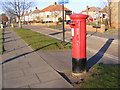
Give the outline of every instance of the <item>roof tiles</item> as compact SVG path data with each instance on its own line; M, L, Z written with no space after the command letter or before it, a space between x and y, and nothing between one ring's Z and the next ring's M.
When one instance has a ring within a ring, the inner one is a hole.
M62 11L62 5L51 5L41 10L40 12L51 11ZM72 11L68 9L69 8L64 7L64 10L67 11Z

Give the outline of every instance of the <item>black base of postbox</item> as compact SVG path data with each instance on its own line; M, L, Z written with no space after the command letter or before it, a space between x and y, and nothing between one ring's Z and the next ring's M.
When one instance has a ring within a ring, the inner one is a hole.
M86 58L80 59L72 58L72 72L75 73L81 73L86 70L87 62Z

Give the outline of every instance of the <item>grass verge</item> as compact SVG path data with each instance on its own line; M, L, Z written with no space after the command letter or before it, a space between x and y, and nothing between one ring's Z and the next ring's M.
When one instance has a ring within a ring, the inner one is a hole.
M118 65L106 65L100 66L96 65L92 68L94 69L92 73L90 74L85 82L80 85L81 88L120 88L120 79L119 74L120 76L119 68L120 66Z
M48 36L37 33L32 31L28 29L23 28L21 29L14 29L15 32L24 40L25 40L25 42L29 45L35 50L50 50L65 49L70 49L71 48L71 44L64 42L61 41L54 38L52 38Z
M117 33L119 29L109 28L103 33L107 33L112 34Z
M0 53L3 53L3 29L0 29Z
M60 24L56 25L53 25L49 26L49 28L54 29L61 29L62 27L62 25Z

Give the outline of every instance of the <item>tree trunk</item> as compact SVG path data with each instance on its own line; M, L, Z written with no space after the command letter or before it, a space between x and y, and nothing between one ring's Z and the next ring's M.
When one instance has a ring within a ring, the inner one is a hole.
M111 29L111 11L110 9L109 16L109 26Z
M22 28L21 20L19 16L18 19L19 28Z
M111 4L110 0L108 0L108 15L109 19L108 17L108 23L110 29L111 27Z

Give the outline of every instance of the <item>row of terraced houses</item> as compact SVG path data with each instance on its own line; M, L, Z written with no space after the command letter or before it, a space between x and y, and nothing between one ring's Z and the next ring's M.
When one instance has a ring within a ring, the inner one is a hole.
M54 4L55 5L51 5L41 10L39 10L36 6L35 10L32 11L31 9L28 13L27 11L24 15L21 15L21 21L40 21L42 19L44 21L48 21L57 22L58 20L58 18L62 18L62 5L57 5L56 1ZM69 16L67 16L72 14L72 11L65 7L64 8L64 12L65 16L64 14L65 18L64 16L65 20L69 20ZM18 18L16 21L18 22Z
M36 6L35 10L32 11L31 9L28 13L28 10L24 15L20 15L22 16L20 17L22 22L24 21L29 22L34 21L38 21L42 20L45 21L58 22L58 18L62 18L62 5L57 5L57 4L55 1L53 5L49 5L49 6L41 10L39 10ZM94 19L92 20L93 22L96 21L102 22L104 20L109 18L105 10L105 9L106 8L102 9L95 7L90 7L86 6L86 10L84 10L81 12L80 13L89 15L89 19L90 18ZM116 27L116 28L120 27L119 25L118 16L117 16L119 11L118 10L118 5L120 5L120 4L119 4L116 2L115 2L110 5L112 5L111 9L112 8L111 16L112 22L112 27ZM68 20L70 20L69 15L73 14L72 13L72 10L68 9L69 8L64 7L64 12L65 16L64 14L65 21ZM18 22L18 20L16 17L16 21Z
M27 11L24 15L21 15L21 21L28 21L26 22L31 21L40 21L42 19L44 21L48 21L57 22L58 20L58 18L62 18L62 5L57 5L56 1L54 4L55 5L51 5L41 10L39 10L36 6L35 10L32 11L31 9L28 13ZM93 7L88 7L87 5L86 10L84 10L80 13L87 14L95 20L93 21L100 21L102 17L102 19L107 19L107 14L103 12L104 11L99 8ZM70 20L69 15L73 14L72 13L72 10L69 9L65 7L64 8L65 11L64 12L65 16L64 14L65 21L68 20ZM18 22L18 19L17 20Z

